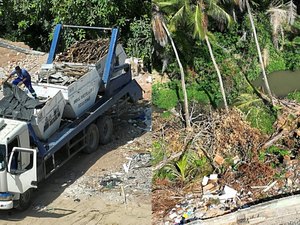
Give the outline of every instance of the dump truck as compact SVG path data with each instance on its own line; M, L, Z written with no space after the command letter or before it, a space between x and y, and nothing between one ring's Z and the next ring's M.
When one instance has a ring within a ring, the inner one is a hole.
M119 34L119 28L108 28L80 26L57 24L55 28L52 42L47 61L40 69L38 81L32 85L39 98L38 100L32 98L29 93L25 92L18 87L5 83L3 87L3 97L0 102L0 209L27 209L31 203L32 191L38 187L39 183L47 178L61 167L78 152L92 153L98 149L100 144L105 144L110 141L113 130L113 124L110 112L114 109L129 101L135 102L142 98L142 89L132 77L130 66L125 63L126 55L121 45L117 43ZM55 62L55 58L58 44L63 29L95 29L111 33L106 54L94 63Z

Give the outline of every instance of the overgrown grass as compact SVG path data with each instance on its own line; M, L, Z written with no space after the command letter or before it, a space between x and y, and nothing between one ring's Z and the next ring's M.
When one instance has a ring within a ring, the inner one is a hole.
M172 82L162 84L160 83L154 84L152 87L152 103L159 108L162 109L168 110L177 106L178 103L183 101L183 93L179 82L172 81ZM198 103L205 104L205 105L209 104L209 99L205 92L201 89L197 83L194 83L190 84L186 84L188 100L190 101L194 101Z
M163 141L154 141L152 144L151 156L152 158L152 166L156 165L164 159L166 153L164 148L163 147Z
M264 107L258 108L260 107L251 107L247 113L246 116L247 121L250 122L251 126L257 128L265 134L272 134L274 131L273 125L276 120L276 116L272 114L269 110Z
M235 101L235 105L243 112L245 116L247 121L251 124L252 127L259 129L262 133L267 134L272 134L274 131L273 125L276 120L276 115L268 108L263 104L262 100L253 94L248 94L244 93L246 94L241 94Z
M287 97L287 98L291 100L295 100L296 102L300 103L300 91L295 91L293 92L288 94Z

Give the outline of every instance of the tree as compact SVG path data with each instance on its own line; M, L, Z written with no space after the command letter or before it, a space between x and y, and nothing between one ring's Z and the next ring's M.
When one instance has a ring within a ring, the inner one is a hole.
M280 33L281 34L282 42L281 50L283 48L284 42L284 30L285 30L291 27L294 23L297 16L297 8L295 4L294 5L293 0L291 0L286 3L278 2L280 1L276 0L271 3L270 7L267 11L270 17L270 23L272 27L273 31L272 33L273 37L273 42L277 50L278 49L279 49L278 37Z
M264 64L262 55L259 43L258 41L256 29L251 11L251 6L250 8L249 0L234 0L235 4L237 4L240 8L242 12L246 7L250 21L256 45L260 63L263 77L264 82L268 93L269 99L272 105L273 105L273 100L271 92L265 70L265 66Z
M221 74L218 66L215 59L208 36L211 35L208 31L208 17L209 15L213 18L222 23L227 22L229 25L231 21L231 17L217 4L219 2L216 0L211 0L207 1L203 0L201 0L197 2L197 3L194 14L194 36L199 38L201 40L205 40L209 50L210 56L214 65L215 69L217 73L220 85L220 89L222 94L223 99L225 108L228 113L228 106L227 102Z
M184 99L184 114L186 126L187 129L191 129L190 117L189 114L188 101L186 88L185 83L185 76L182 64L179 57L175 44L168 29L163 20L162 16L158 10L153 11L152 21L152 25L155 38L160 45L164 47L167 43L167 37L170 40L178 65L180 69L181 79L181 83Z

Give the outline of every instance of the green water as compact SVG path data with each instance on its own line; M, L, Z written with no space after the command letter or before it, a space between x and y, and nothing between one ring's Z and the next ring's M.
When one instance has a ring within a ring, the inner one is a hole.
M269 83L270 88L272 93L278 97L283 97L287 95L289 93L298 90L300 90L300 70L298 71L293 71L295 72L289 71L282 71L274 72L270 74L267 76ZM257 80L252 83L257 87L261 87L265 90L264 82L263 82L262 78L261 78Z

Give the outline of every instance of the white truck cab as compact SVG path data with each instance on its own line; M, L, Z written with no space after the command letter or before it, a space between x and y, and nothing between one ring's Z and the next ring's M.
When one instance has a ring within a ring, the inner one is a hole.
M31 188L37 188L37 149L30 149L30 141L27 123L26 122L8 119L0 119L0 209L10 209L14 207L21 209L27 207L27 204L29 204Z

